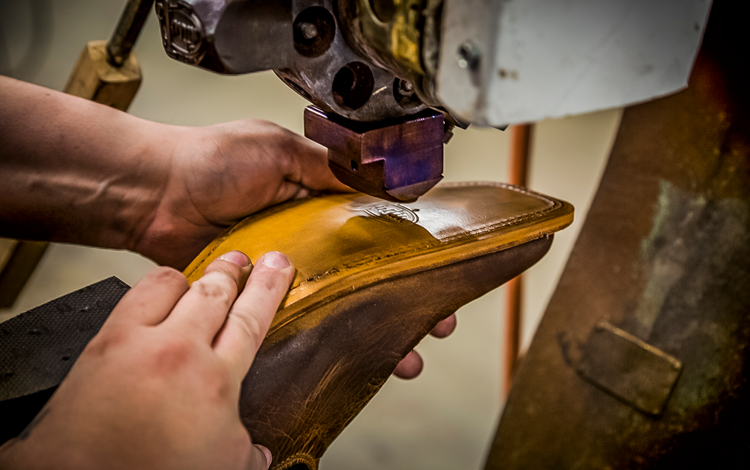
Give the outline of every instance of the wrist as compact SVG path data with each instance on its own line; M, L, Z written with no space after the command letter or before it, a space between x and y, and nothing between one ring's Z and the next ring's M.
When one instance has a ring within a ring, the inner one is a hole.
M175 176L175 166L179 164L177 154L185 141L190 139L189 128L140 120L133 130L132 145L128 150L129 172L130 183L126 192L129 202L119 222L121 229L117 235L119 241L118 246L111 247L134 251L160 262L148 249L149 241L155 229L161 231L157 226L163 218L163 213L170 211L170 205L175 204L170 198L172 186L179 183L179 177Z
M206 219L195 204L195 195L190 192L191 181L207 172L220 171L209 164L195 164L213 152L216 143L208 128L161 125L150 130L150 134L157 141L148 146L147 160L157 160L160 165L150 183L141 188L148 203L141 204L140 210L135 213L125 248L138 253L160 264L183 269L221 229ZM218 188L212 187L205 190L213 191Z
M143 219L153 212L168 177L170 163L169 140L161 137L172 130L172 126L148 122L100 104L33 85L0 77L0 100L3 104L0 114L0 171L3 176L3 189L0 193L0 230L3 236L24 239L63 242L114 248L127 248Z

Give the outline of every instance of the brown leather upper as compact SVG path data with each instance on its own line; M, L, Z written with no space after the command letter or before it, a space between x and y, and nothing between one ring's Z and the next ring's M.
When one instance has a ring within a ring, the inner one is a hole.
M395 204L359 194L330 195L288 203L247 218L220 236L201 253L184 272L190 281L198 279L211 261L225 252L239 249L255 260L266 251L277 250L289 255L298 272L243 385L239 413L255 442L269 447L274 455L273 469L287 469L299 464L314 469L326 448L379 389L398 363L437 323L463 305L500 285L534 264L549 249L551 234L572 223L572 205L502 183L441 184L414 204Z

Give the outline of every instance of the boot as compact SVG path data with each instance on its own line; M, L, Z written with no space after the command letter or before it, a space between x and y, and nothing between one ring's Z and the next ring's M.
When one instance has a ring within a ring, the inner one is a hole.
M271 469L315 470L324 451L383 385L397 365L437 323L467 303L502 285L536 263L550 248L553 233L572 223L572 205L509 185L487 183L441 184L415 203L397 204L358 194L331 195L286 203L245 219L211 243L184 272L190 282L199 279L210 262L228 251L240 250L254 260L272 249L286 253L298 270L295 279L244 382L240 399L240 415L255 443L269 447L274 457Z

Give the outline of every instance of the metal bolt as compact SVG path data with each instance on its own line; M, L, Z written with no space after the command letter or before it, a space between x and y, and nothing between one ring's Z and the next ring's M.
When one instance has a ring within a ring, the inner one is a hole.
M399 80L398 83L398 90L401 95L406 96L410 96L414 93L414 89L412 83L406 80Z
M458 64L460 68L465 69L467 68L473 70L478 69L481 53L477 47L472 42L467 40L460 45L458 49Z
M314 23L308 22L301 22L298 26L304 38L310 40L316 38L318 35L318 31L317 27Z

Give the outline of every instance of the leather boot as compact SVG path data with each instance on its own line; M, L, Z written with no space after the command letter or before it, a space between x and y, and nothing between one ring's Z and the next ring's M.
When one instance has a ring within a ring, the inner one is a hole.
M397 365L437 323L465 304L500 286L537 262L550 248L553 233L572 223L573 209L570 204L508 185L487 183L441 184L415 203L395 204L359 194L332 195L286 203L245 219L211 243L184 271L189 281L197 280L211 261L230 250L240 250L256 261L264 252L275 250L285 253L298 268L295 279L244 382L240 400L240 415L254 442L268 447L275 457L271 469L315 470L324 451L383 385Z

